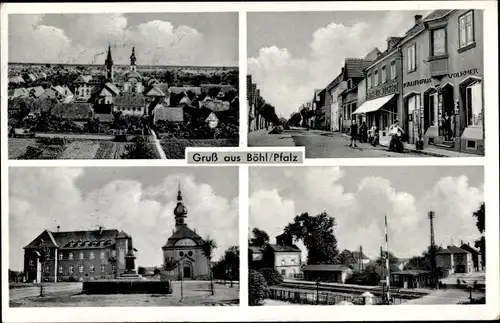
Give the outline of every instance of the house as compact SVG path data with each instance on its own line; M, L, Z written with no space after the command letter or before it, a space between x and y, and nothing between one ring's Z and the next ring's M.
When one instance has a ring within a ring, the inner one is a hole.
M93 118L94 113L90 103L57 103L51 110L51 115L61 119L76 121L87 121Z
M27 89L23 88L15 88L17 89L8 90L8 99L11 100L17 98L27 98L29 95L29 93Z
M433 11L425 17L416 14L414 25L406 34L403 40L398 46L402 52L404 65L403 70L403 126L412 128L408 117L413 114L422 121L414 126L423 137L424 147L430 145L461 151L479 154L484 154L484 67L483 48L484 44L483 33L483 11L474 9L461 9L457 10L441 9Z
M184 111L183 107L167 107L160 104L156 106L152 112L153 116L153 121L155 124L159 121L161 120L165 121L183 123L184 121Z
M474 271L479 271L483 270L482 257L480 251L470 246L470 243L463 243L460 247L460 249L470 252L472 256Z
M75 79L74 83L75 89L75 101L80 102L88 102L91 97L93 90L94 86L92 83L92 75L80 75Z
M325 125L326 129L335 132L340 130L340 123L341 125L340 114L341 116L338 97L341 92L345 89L346 83L343 79L343 68L341 72L332 82L330 82L325 89Z
M62 102L67 103L73 98L73 94L71 92L67 87L60 86L58 85L59 86L54 86L46 90L43 94L38 97L41 99L55 99L59 101L57 102Z
M317 264L315 265L307 265L303 268L304 274L304 279L310 281L316 281L318 280L324 282L344 283L349 278L352 273L352 269L345 265L323 264Z
M34 98L39 98L45 91L45 89L41 86L35 86L37 87L28 88L27 91L28 91L30 96Z
M431 281L431 272L429 271L414 269L410 270L403 270L395 272L391 272L390 275L391 286L394 287L407 289L418 288L424 288L429 286Z
M144 95L135 93L125 92L126 93L121 93L114 98L113 108L113 112L120 112L124 115L144 116L146 109L146 99Z
M456 246L451 245L446 248L437 252L436 253L436 263L437 267L448 271L449 274L456 273L471 273L474 266L471 253Z
M97 230L79 231L55 231L45 230L24 248L24 272L28 281L51 281L55 282L62 281L77 281L101 279L108 279L125 271L125 252L132 249L132 237L124 232L113 229L105 229L101 227ZM42 262L44 253L50 256L47 261Z
M23 77L19 75L17 76L16 76L9 78L9 83L18 84L26 83L25 82L25 81Z
M248 263L250 268L256 270L263 268L263 262L262 264L263 259L263 255L266 245L262 246L251 246L251 244L248 248L248 255L249 259Z
M301 273L301 251L297 246L292 243L292 239L283 235L276 237L276 244L267 244L263 252L262 259L262 265L266 268L274 268L284 277L290 277L292 278Z
M324 93L325 93L324 89L317 89L314 91L314 95L312 101L312 109L315 113L313 126L315 127L313 128L320 128L323 118L324 110L323 112L324 98L325 98Z

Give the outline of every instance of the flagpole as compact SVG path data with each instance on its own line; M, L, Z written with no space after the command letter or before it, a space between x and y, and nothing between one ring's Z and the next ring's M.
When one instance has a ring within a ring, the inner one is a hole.
M386 270L387 294L387 301L390 301L390 273L389 258L388 239L388 230L387 219L387 215L385 215L385 239L386 259Z

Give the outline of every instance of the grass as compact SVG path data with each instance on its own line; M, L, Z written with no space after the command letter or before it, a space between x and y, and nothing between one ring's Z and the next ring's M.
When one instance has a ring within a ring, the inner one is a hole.
M185 151L186 147L232 147L240 145L237 139L201 139L197 140L185 139L163 139L159 141L166 155L167 159L185 159Z
M239 289L236 284L232 288L227 285L214 284L215 291L215 295L211 295L208 281L185 281L183 285L183 292L184 296L182 301L180 301L180 282L173 281L173 294L164 295L158 294L124 294L102 295L85 295L77 291L56 291L49 293L44 297L32 296L10 300L10 307L85 307L126 306L203 306L226 305L234 305L239 304Z
M9 138L8 141L8 153L9 159L17 159L21 157L25 153L28 146L36 146L36 141L35 139L13 138Z

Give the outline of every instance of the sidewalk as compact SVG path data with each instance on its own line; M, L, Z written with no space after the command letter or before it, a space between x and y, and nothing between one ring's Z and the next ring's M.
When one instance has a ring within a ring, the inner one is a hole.
M415 144L404 143L405 151L425 155L436 157L478 157L477 155L465 153L433 147L427 147L422 150L417 150ZM380 147L388 147L389 142L380 142ZM343 133L341 134L347 138L350 138L350 136Z
M285 133L277 134L268 134L271 129L267 130L259 130L248 133L248 146L250 147L255 146L270 147L291 147L295 146L294 142L290 134Z

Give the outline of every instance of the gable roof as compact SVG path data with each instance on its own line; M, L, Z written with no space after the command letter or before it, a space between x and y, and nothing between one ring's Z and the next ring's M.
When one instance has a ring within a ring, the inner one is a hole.
M343 80L347 80L351 78L360 78L364 77L364 69L371 65L372 61L370 60L361 59L355 58L347 58L345 60L344 75Z
M179 94L182 93L186 93L190 91L197 95L201 94L201 92L202 92L200 87L170 87L169 89L171 93Z
M176 230L171 237L168 238L167 243L162 247L165 248L172 247L179 240L186 238L192 239L197 245L201 245L203 243L203 239L186 225L180 225Z
M140 107L145 107L146 103L146 99L145 98L142 94L130 93L120 93L120 95L116 96L114 99L114 105L117 106L121 106Z
M25 83L25 82L24 78L20 75L12 77L9 80L9 82L14 83Z
M143 79L142 78L142 77L137 71L133 70L128 72L127 71L126 75L128 79L135 78L139 80Z
M88 119L92 118L93 114L93 110L90 103L58 103L51 109L51 114L59 118L66 119Z
M272 244L268 244L268 247L275 252L301 252L301 250L295 245L288 246L284 245Z
M147 96L156 96L163 97L166 95L158 87L154 86L147 91L146 91L144 95Z
M153 112L154 120L155 124L158 120L164 120L174 122L183 122L184 120L184 109L181 107L166 107L161 104L159 104L154 108Z
M105 87L104 87L99 90L101 91L98 91L97 96L102 97L113 96L113 94Z
M43 239L43 246L52 247L56 247L64 249L95 248L112 245L115 243L115 239L118 234L118 230L114 229L105 229L101 230L76 231L54 232L45 230L24 248L35 249L39 247L40 240Z
M474 254L480 254L482 253L478 250L474 248L467 244L462 244L460 247L460 249L467 251Z
M349 271L351 270L348 266L344 265L324 264L316 264L314 265L306 265L303 270L304 271Z
M75 79L74 83L89 83L92 79L92 75L80 75Z
M25 88L15 88L17 89L9 90L8 93L8 97L11 98L19 98L26 97L30 94L29 93Z
M118 95L121 91L113 84L109 82L108 82L104 84L105 87L111 91L114 95Z
M440 19L444 17L453 11L454 10L446 9L438 9L440 10L435 10L430 13L427 16L420 20L420 22L409 29L406 33L404 37L400 42L400 44L406 43L408 41L416 35L425 30L425 23L431 21L438 19Z
M469 252L460 248L456 246L452 245L447 248L450 252L458 254L469 253Z
M207 107L209 109L215 112L217 112L226 111L230 109L230 105L228 101L213 100L208 100L201 103L201 106Z
M37 87L33 87L27 90L30 94L32 93L35 98L37 98L42 95L45 91L45 89L44 88L40 86L35 86Z

